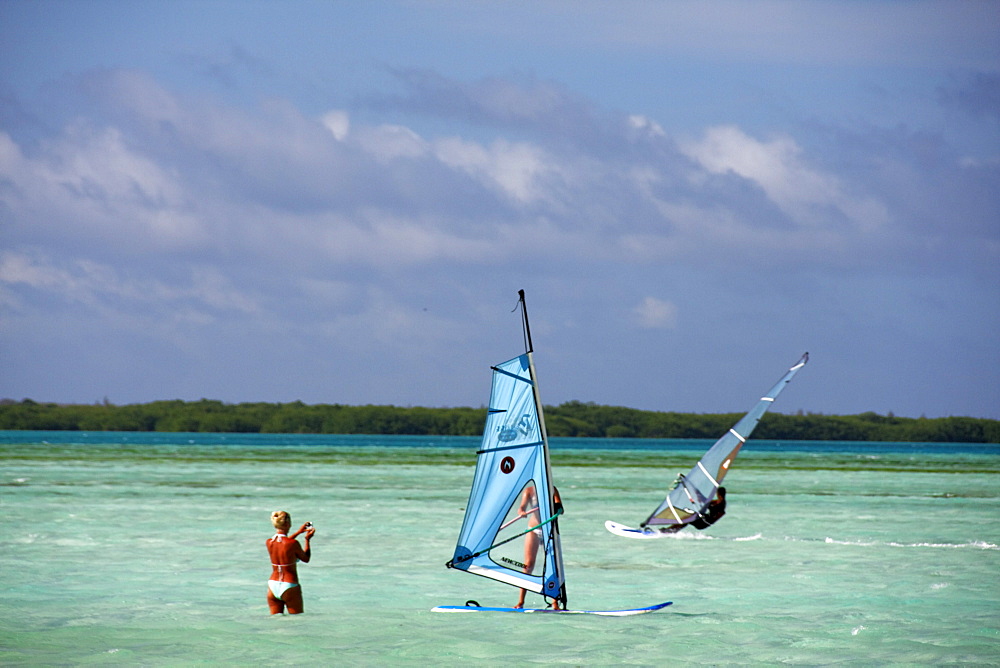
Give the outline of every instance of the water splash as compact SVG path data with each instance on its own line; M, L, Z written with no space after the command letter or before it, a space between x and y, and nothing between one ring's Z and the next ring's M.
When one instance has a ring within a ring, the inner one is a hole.
M758 533L751 536L734 538L733 541L737 542L741 542L754 541L762 539L763 537L762 533Z

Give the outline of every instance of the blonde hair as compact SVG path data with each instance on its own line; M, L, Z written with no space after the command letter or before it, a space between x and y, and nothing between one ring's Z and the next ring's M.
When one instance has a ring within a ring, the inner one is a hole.
M271 519L273 526L277 529L287 528L291 526L291 519L289 514L284 511L274 511L271 515Z

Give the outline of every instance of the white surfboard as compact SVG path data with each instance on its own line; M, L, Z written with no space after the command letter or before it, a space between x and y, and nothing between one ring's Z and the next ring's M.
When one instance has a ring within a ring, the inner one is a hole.
M672 604L672 602L665 602L650 606L641 608L614 610L555 610L550 608L542 609L498 607L487 607L474 605L458 606L439 606L432 608L432 612L455 612L459 613L474 612L497 612L535 614L586 614L604 616L628 616L648 613L662 609Z
M655 539L664 538L668 536L674 535L674 532L667 532L649 528L633 528L610 520L605 522L605 526L608 531L616 535L628 538L639 539Z

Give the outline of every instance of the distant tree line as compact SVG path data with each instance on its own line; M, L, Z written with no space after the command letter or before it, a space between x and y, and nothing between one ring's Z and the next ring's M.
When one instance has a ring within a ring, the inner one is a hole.
M229 404L207 399L191 402L176 400L117 406L106 402L93 405L41 403L26 399L20 402L0 400L0 430L132 431L438 435L474 436L482 433L486 408L433 408L380 405L351 406L335 404L308 405L301 402ZM754 432L752 438L780 440L809 440L1000 443L1000 421L965 417L927 418L905 418L871 412L845 416L806 414L787 415L773 412L766 414ZM718 438L737 422L743 413L705 414L648 411L574 401L545 408L546 422L550 436L649 438Z

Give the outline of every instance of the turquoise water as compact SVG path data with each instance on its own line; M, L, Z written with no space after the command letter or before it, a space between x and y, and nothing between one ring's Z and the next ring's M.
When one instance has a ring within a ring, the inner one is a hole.
M636 617L453 615L430 613L431 606L476 600L485 605L512 605L518 593L514 588L446 568L462 521L478 439L458 438L0 432L0 523L6 543L0 555L0 663L7 665L414 665L829 665L1000 664L1000 449L997 445L749 442L728 477L729 511L713 528L656 541L629 541L604 530L607 518L635 525L655 507L676 473L690 467L711 441L553 440L553 469L567 512L561 523L571 608L622 608L674 601L665 611ZM312 562L300 567L307 614L269 617L264 586L270 569L263 541L270 536L269 512L288 509L296 526L309 519L318 527Z

